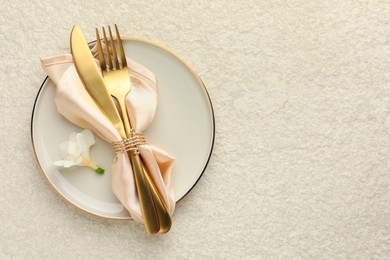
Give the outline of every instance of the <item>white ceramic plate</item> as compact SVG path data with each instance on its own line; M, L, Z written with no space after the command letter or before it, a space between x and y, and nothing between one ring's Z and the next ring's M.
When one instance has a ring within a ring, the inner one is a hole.
M175 158L175 194L177 201L184 197L197 182L205 170L212 151L215 133L213 109L206 89L199 77L190 66L174 53L166 48L149 40L132 37L125 37L124 42L124 48L129 57L147 68L155 74L158 80L158 89L159 101L154 121L144 134L148 142L162 148ZM68 121L57 112L54 101L55 87L49 79L45 79L38 93L34 106L31 125L33 147L40 167L50 183L59 194L72 204L88 213L110 219L129 219L130 217L128 213L115 197L111 190L111 178L110 167L114 154L111 145L96 137L97 141L91 150L93 159L107 171L102 176L85 167L75 167L68 169L63 169L53 166L53 161L60 160L59 144L68 139L69 134L73 131L81 131L81 129Z

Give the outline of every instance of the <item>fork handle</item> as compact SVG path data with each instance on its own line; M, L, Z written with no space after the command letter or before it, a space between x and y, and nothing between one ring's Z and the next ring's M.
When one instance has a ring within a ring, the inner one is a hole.
M140 202L141 210L144 220L144 224L146 229L149 234L155 234L159 232L160 228L159 220L156 212L151 190L141 161L139 155L134 153L133 151L129 151L128 154L131 162L135 180L138 195Z

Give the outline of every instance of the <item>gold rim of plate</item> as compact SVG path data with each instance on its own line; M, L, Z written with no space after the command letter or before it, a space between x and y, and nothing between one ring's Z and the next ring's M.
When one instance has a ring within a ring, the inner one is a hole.
M212 142L208 158L204 167L201 173L196 181L193 185L176 203L182 200L196 185L203 175L205 170L207 167L212 154L215 138L215 120L214 111L210 97L205 85L201 79L198 74L191 65L175 52L169 48L162 45L158 43L145 38L134 36L121 36L125 39L136 41L143 42L153 45L162 49L168 52L174 56L182 62L192 73L202 86L203 90L207 97L210 106L212 118ZM70 201L60 192L57 190L49 179L38 159L38 156L35 147L33 136L33 125L34 115L35 109L39 95L48 78L47 76L42 83L39 89L35 99L32 112L30 130L31 140L32 146L36 161L42 174L43 174L46 180L54 191L69 204L75 208L89 215L100 218L112 220L132 220L131 216L127 217L108 217L93 213L81 208ZM96 41L92 41L88 44L94 43Z

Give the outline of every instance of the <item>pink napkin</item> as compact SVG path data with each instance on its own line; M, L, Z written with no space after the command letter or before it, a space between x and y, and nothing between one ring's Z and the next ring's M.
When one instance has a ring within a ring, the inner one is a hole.
M73 63L71 54L65 54L41 59L42 67L57 87L55 101L58 112L73 123L83 128L89 129L108 142L120 141L121 137L115 128L105 116L101 112L87 92L79 78ZM131 78L132 88L126 98L126 103L129 116L132 125L136 132L142 133L150 124L153 120L157 103L156 78L151 72L139 64L127 58L127 62ZM162 195L170 213L172 216L175 206L175 202L173 186L173 173L174 159L164 151L149 144L139 146L140 153L147 168L157 188ZM132 218L139 222L143 222L143 219L136 189L131 165L128 157L126 153L117 153L112 163L112 189L117 198L129 212ZM95 45L91 50L96 58L96 46Z

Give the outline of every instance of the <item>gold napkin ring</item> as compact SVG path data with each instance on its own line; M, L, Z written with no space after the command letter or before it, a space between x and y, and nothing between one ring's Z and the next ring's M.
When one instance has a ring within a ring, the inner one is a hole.
M116 142L112 142L112 146L115 152L117 153L122 152L133 151L137 154L141 153L140 152L138 148L138 145L142 145L147 143L146 142L145 138L141 133L137 133L133 128L131 131L131 137Z

